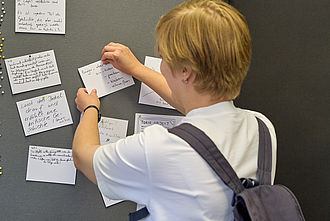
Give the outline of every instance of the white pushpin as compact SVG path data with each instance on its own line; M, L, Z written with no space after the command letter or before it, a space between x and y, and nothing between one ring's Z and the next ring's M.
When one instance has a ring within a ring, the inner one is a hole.
M2 91L1 93L2 95L5 94L5 91Z
M5 77L1 76L1 80L5 79L3 78Z

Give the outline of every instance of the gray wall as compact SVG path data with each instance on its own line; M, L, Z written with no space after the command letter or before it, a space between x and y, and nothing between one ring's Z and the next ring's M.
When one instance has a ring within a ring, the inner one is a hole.
M33 144L43 146L70 147L79 116L74 104L75 94L78 88L83 86L76 68L99 60L102 47L110 41L120 42L130 47L142 63L145 55L154 55L153 44L153 29L159 17L181 1L177 0L166 1L162 0L99 0L81 1L67 0L66 35L24 34L14 32L14 1L6 1L6 16L1 29L6 40L4 50L7 58L54 49L62 82L61 85L20 94L12 95L7 77L1 84L6 93L0 99L0 151L3 174L0 178L0 220L128 220L127 213L135 209L135 203L125 202L106 209L96 186L90 182L79 171L75 186L32 182L25 181L28 146ZM278 138L278 162L276 182L285 184L291 188L300 200L307 220L326 220L330 219L329 163L329 142L330 126L329 111L330 95L328 87L329 78L330 36L330 4L329 0L311 1L303 0L283 1L233 0L233 4L247 17L253 40L253 59L251 67L240 96L235 103L242 107L260 111L271 119L275 126ZM63 89L65 90L74 122L73 125L26 137L23 132L15 102ZM102 98L101 112L105 116L130 120L128 134L133 134L134 113L139 112L178 115L176 111L137 104L140 84L136 81L136 85Z
M278 142L278 154L276 178L275 182L287 185L295 194L300 202L307 220L330 220L330 166L329 162L330 157L330 73L330 0L313 1L305 0L282 0L270 1L250 0L246 1L240 0L232 0L233 5L237 7L247 17L253 40L253 58L251 67L239 98L236 103L240 106L261 111L269 117L275 126Z

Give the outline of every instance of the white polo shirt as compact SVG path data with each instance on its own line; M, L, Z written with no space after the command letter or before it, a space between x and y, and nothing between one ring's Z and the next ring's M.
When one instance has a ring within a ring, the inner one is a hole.
M145 129L142 133L130 136L115 143L101 146L94 155L94 169L99 189L103 194L111 199L123 199L146 205L151 214L144 220L187 220L191 221L196 220L210 221L215 220L233 220L233 216L231 204L233 193L213 171L197 152L192 149L185 141L173 134L168 133L167 129L156 124ZM221 102L214 105L193 110L184 117L183 122L191 123L206 133L214 142L235 170L239 177L256 178L259 136L256 116L265 122L270 131L272 141L273 157L272 180L274 180L276 159L276 138L274 129L270 121L262 114L255 112L236 108L232 102Z

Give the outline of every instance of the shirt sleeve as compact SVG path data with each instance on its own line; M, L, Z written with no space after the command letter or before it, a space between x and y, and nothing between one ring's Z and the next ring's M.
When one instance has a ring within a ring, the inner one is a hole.
M148 201L149 177L144 142L144 133L133 135L120 140L115 143L103 145L94 153L93 164L98 186L101 193L111 199L130 200L144 205Z

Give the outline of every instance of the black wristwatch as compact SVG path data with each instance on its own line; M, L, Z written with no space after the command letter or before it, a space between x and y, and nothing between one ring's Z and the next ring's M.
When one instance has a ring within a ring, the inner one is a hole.
M86 110L90 108L95 108L97 110L98 114L98 121L99 123L101 119L101 115L98 107L94 105L91 105L87 106L84 110L84 114Z

